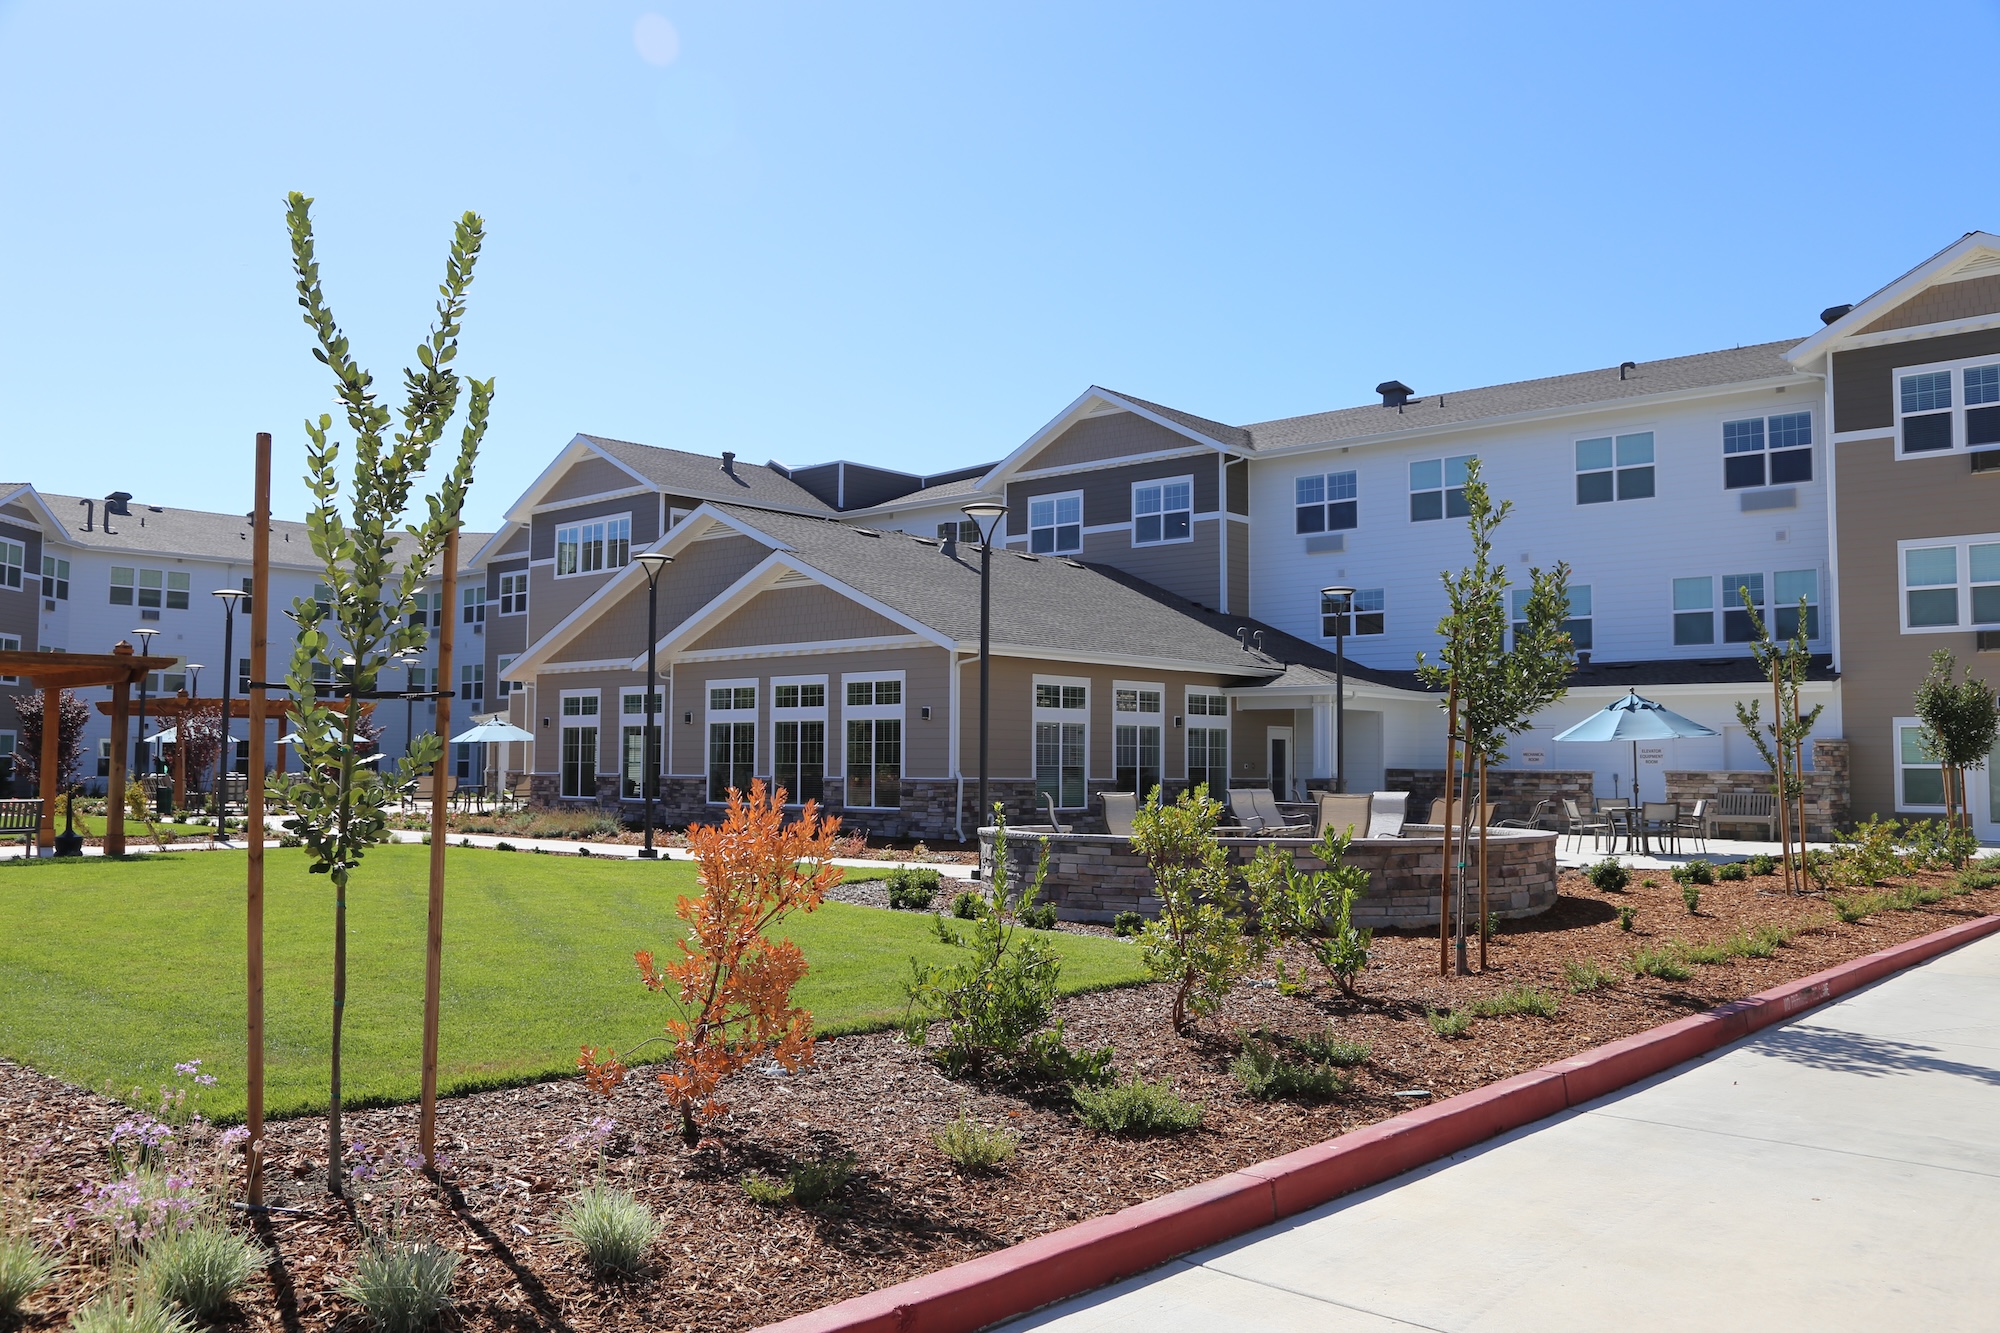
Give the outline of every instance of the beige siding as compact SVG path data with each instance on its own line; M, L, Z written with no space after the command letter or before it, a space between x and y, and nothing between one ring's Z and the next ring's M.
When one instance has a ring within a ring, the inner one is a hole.
M1835 428L1839 431L1892 428L1894 423L1893 372L1896 368L2000 353L2000 329L1838 352L1833 357ZM1844 476L1839 483L1846 488Z
M563 722L559 706L562 692L596 689L600 692L599 735L597 770L600 774L616 773L620 688L644 686L643 672L606 671L602 672L545 674L536 679L535 710L550 721L548 727L541 726L539 717L531 728L536 734L534 772L560 773L560 732Z
M1215 607L1220 595L1219 531L1221 524L1212 518L1193 522L1191 541L1147 546L1134 546L1126 533L1090 534L1084 538L1083 550L1076 558L1084 562L1110 566L1132 574L1174 594L1204 606Z
M1236 614L1248 615L1251 605L1251 545L1249 524L1231 522L1227 526L1229 547L1228 552L1229 604L1227 610Z
M1184 716L1188 686L1218 687L1228 682L1223 676L1109 667L1012 657L992 658L990 780L1032 780L1033 680L1037 676L1085 679L1090 685L1087 775L1091 781L1108 781L1114 776L1113 727L1113 691L1118 681L1163 685L1163 766L1166 779L1180 781L1186 778L1186 730L1173 724L1176 716ZM976 654L964 659L961 667L963 716L962 768L969 781L978 775L979 672Z
M1868 334L1886 330L1913 327L1976 317L2000 310L2000 274L1941 284L1925 289L1869 324L1861 333Z
M759 595L691 646L693 650L731 648L801 642L846 640L908 634L908 629L826 587L774 588Z
M1127 456L1148 454L1189 447L1200 442L1131 413L1121 412L1078 421L1021 465L1023 470L1073 466Z
M692 542L660 577L657 615L658 632L662 638L685 619L707 605L770 553L767 548L753 539L732 533L726 537ZM584 662L639 655L644 651L647 610L645 581L635 574L632 589L609 606L601 607L586 628L559 653L559 660Z
M1190 456L1013 483L1006 489L1010 510L1009 535L1025 534L1029 500L1035 496L1080 491L1083 497L1083 522L1087 527L1131 521L1131 490L1135 483L1192 477L1192 506L1195 513L1212 513L1218 508L1219 476L1213 455Z
M528 527L520 527L501 548L497 554L500 557L526 556L529 552L530 538Z
M543 499L543 503L556 503L577 498L628 489L642 484L630 472L607 460L593 456L586 456L571 466L551 487Z

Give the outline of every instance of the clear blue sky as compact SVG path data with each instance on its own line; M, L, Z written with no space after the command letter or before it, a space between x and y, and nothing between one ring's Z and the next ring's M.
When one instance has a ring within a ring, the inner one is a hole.
M243 507L251 433L278 434L281 510L299 510L300 420L331 402L294 303L280 205L288 188L313 194L330 301L380 383L393 385L426 321L452 217L472 207L489 222L460 367L500 383L471 520L487 527L574 431L799 463L841 457L923 471L1004 455L1093 381L1236 423L1354 404L1388 376L1432 392L1807 333L1821 307L1858 298L1970 228L2000 228L1991 161L1993 4L1799 5L755 4L217 6L0 2L0 477L86 495L127 488L154 504Z

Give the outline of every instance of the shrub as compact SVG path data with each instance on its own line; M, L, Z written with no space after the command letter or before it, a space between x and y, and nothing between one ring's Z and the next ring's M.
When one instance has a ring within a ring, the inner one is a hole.
M688 843L700 866L701 896L680 898L675 911L690 926L687 937L676 942L681 958L657 968L650 950L635 954L641 978L649 990L671 995L680 1011L665 1027L674 1052L667 1070L658 1075L688 1146L698 1144L703 1128L727 1112L714 1093L728 1074L768 1057L789 1071L811 1062L813 1051L811 1014L790 1004L792 989L808 970L804 956L794 941L773 937L771 929L794 910L813 912L842 873L832 860L839 822L808 801L796 821L784 821L784 789L769 790L757 779L747 799L732 788L723 823L689 830ZM608 1095L622 1078L625 1068L609 1050L602 1060L587 1046L578 1059L592 1086Z
M941 875L937 870L926 867L913 868L898 868L890 872L886 879L889 907L900 910L929 911L941 887Z
M1686 910L1691 916L1698 913L1701 895L1700 887L1693 883L1684 883L1681 888L1681 893Z
M1630 875L1625 866L1615 858L1608 857L1586 868L1585 874L1591 884L1602 892L1622 892L1629 885Z
M1684 886L1691 885L1708 885L1714 883L1714 867L1705 859L1696 859L1675 867L1671 870L1671 876L1676 883Z
M981 911L981 895L971 889L957 893L952 902L952 915L959 920L977 920Z
M1496 996L1475 999L1467 1005L1467 1011L1474 1017L1494 1017L1512 1015L1527 1015L1548 1018L1555 1017L1559 1010L1559 1003L1554 995L1535 987L1523 985L1511 988Z
M1896 847L1902 828L1897 821L1872 818L1848 834L1835 834L1839 848L1836 853L1851 883L1864 886L1878 884L1883 880L1905 872L1908 867Z
M1182 1132L1199 1127L1204 1117L1204 1105L1183 1100L1165 1080L1151 1084L1134 1075L1131 1081L1098 1088L1078 1083L1072 1087L1073 1101L1086 1126L1099 1133L1128 1137L1148 1137Z
M1640 948L1632 958L1632 968L1635 974L1671 981L1686 981L1693 975L1692 970L1682 958L1678 949L1668 946Z
M1291 853L1268 845L1260 848L1246 875L1264 928L1280 937L1301 940L1344 995L1355 997L1355 977L1367 966L1373 931L1351 924L1353 901L1366 889L1370 877L1364 868L1343 864L1351 837L1329 826L1311 853L1324 867L1316 871L1300 872Z
M1835 895L1829 900L1840 922L1854 924L1889 905L1886 895L1874 894Z
M1127 910L1117 913L1113 921L1114 932L1118 937L1129 937L1139 935L1143 930L1146 923L1145 917L1140 912Z
M1058 923L1057 911L1053 903L1044 902L1030 906L1023 906L1018 914L1023 924L1029 928L1042 931L1053 931Z
M1744 881L1747 877L1747 871L1742 863L1733 862L1720 865L1716 870L1717 878L1722 881L1731 882Z
M1761 959L1772 957L1778 948L1777 941L1768 936L1765 927L1754 934L1739 932L1731 938L1729 946L1732 952L1738 956Z
M1629 932L1633 930L1637 909L1630 906L1620 906L1617 910L1617 920L1622 931Z
M1658 886L1658 880L1650 877L1642 881L1644 887L1649 888L1654 888Z
M637 1274L643 1263L645 1251L662 1229L657 1216L631 1192L598 1182L579 1190L568 1199L556 1223L597 1273L626 1275Z
M1014 1158L1018 1143L1017 1136L1004 1130L995 1129L973 1122L963 1109L958 1118L933 1134L932 1138L941 1152L960 1171L973 1174L993 1171Z
M741 1186L753 1202L765 1207L782 1207L792 1201L792 1187L788 1180L775 1182L762 1177L746 1173L741 1179Z
M142 1291L128 1297L111 1294L102 1295L71 1314L69 1322L70 1333L195 1333L196 1325L187 1315L169 1305L150 1292Z
M1700 965L1719 965L1736 956L1729 942L1717 944L1702 944L1683 946L1682 957L1687 963Z
M1213 1012L1233 984L1264 956L1265 936L1245 931L1245 905L1237 896L1227 855L1214 834L1222 807L1201 788L1183 791L1176 802L1165 803L1157 786L1134 816L1131 844L1150 869L1161 913L1142 932L1144 961L1152 977L1173 984L1172 1024L1177 1031L1185 1032L1194 1019Z
M1358 1065L1367 1061L1372 1053L1372 1047L1340 1038L1330 1029L1322 1035L1296 1039L1294 1044L1301 1053L1320 1063L1345 1067Z
M163 1298L205 1321L217 1317L263 1265L263 1255L258 1249L217 1221L201 1221L183 1231L167 1233L146 1248L144 1267L156 1291Z
M369 1242L356 1260L355 1277L340 1287L341 1292L361 1306L371 1325L381 1333L418 1333L452 1306L450 1289L461 1255L430 1240L373 1240Z
M1592 990L1613 987L1616 983L1615 976L1594 960L1568 960L1564 965L1565 982L1573 993L1584 993Z
M1251 1096L1260 1100L1287 1099L1306 1101L1324 1101L1349 1091L1350 1079L1338 1069L1312 1061L1290 1059L1279 1047L1257 1042L1246 1043L1230 1068L1230 1072Z
M1438 1036L1449 1039L1459 1038L1468 1034L1471 1028L1473 1019L1470 1012L1432 1009L1426 1012L1426 1020L1432 1031Z
M505 852L515 852L517 849L512 843L502 840L495 843L494 850Z
M798 1165L787 1178L790 1199L801 1206L812 1207L826 1200L845 1186L855 1173L857 1158L849 1152Z
M28 1297L52 1280L56 1266L54 1260L24 1235L0 1235L0 1319L10 1319L19 1315Z
M1778 859L1764 852L1749 856L1743 864L1750 876L1763 877L1776 873L1778 866Z

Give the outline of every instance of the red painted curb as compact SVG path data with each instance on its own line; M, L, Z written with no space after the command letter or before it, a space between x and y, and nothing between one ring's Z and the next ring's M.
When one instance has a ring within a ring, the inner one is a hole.
M766 1326L763 1333L969 1333L1124 1278L1413 1169L1647 1078L1898 971L2000 930L2000 915L1991 915L1939 931L1338 1137L946 1269Z

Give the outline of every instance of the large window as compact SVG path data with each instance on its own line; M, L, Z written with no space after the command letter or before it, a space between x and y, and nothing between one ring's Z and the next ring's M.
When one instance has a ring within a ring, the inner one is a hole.
M1650 498L1655 494L1654 457L1654 438L1651 431L1577 440L1574 447L1576 472L1576 501L1579 505Z
M941 522L936 525L936 535L941 542L955 542L968 545L977 545L980 538L979 526L975 521L968 519L962 520Z
M1773 580L1773 620L1770 631L1775 639L1787 640L1796 636L1800 626L1800 602L1805 602L1805 637L1809 640L1819 639L1818 609L1819 605L1818 576L1816 569L1795 571L1776 571Z
M754 681L710 682L707 709L709 731L707 800L714 804L726 803L730 789L748 795L753 780L756 751L757 689Z
M412 609L407 618L408 625L435 627L441 624L443 597L442 592L428 592L420 591L413 594ZM316 600L326 601L326 598L318 598L316 592Z
M1573 650L1588 651L1593 648L1592 605L1591 585L1570 585L1568 589L1568 616L1561 627L1570 635ZM1532 589L1516 588L1510 590L1510 622L1516 644L1527 629L1526 616Z
M187 609L189 605L190 577L189 572L113 566L110 572L109 603L115 605L134 605L143 608Z
M1143 799L1160 785L1164 722L1163 711L1164 686L1118 682L1113 690L1114 758L1114 783L1116 790L1133 793Z
M1179 478L1174 480L1134 483L1131 494L1132 518L1132 542L1135 546L1191 541L1192 478Z
M19 651L21 647L19 636L0 634L0 651ZM19 681L18 677L12 676L0 676L0 684L11 685L17 685Z
M630 561L631 521L629 514L559 527L557 531L555 571L557 578L594 573L623 567Z
M1029 503L1029 550L1036 554L1053 554L1077 552L1082 549L1082 492L1072 492L1066 494L1033 498Z
M1725 575L1722 580L1723 642L1749 644L1756 638L1751 611L1755 611L1757 619L1768 621L1765 582L1763 573Z
M1808 482L1812 479L1812 423L1808 412L1723 422L1724 488L1737 489Z
M496 699L504 701L509 698L515 687L513 683L506 678L506 673L518 655L502 655L497 657L494 682Z
M595 692L563 692L560 701L561 726L560 743L560 796L571 799L594 799L596 795L596 771L599 731L599 695Z
M506 616L525 614L528 608L528 592L529 576L526 571L512 573L502 573L499 578L499 615Z
M1051 796L1059 808L1076 809L1085 806L1088 721L1088 684L1085 680L1037 677L1034 682L1033 732L1035 776L1038 805L1043 795Z
M1817 569L1731 574L1720 577L1700 576L1677 578L1672 581L1673 642L1678 646L1700 646L1718 643L1747 644L1755 639L1751 608L1775 639L1790 639L1799 627L1801 598L1805 603L1806 639L1819 639L1819 575ZM1718 611L1721 622L1719 639L1717 625Z
M1385 589L1358 589L1347 599L1320 594L1321 637L1330 639L1339 636L1380 635L1386 632Z
M775 747L775 780L787 794L787 804L801 805L808 801L823 801L826 766L826 684L823 677L804 679L775 679L772 686Z
M1410 483L1410 514L1412 522L1437 520L1449 517L1465 517L1470 513L1463 493L1469 465L1475 456L1468 455L1414 462L1409 465Z
M1295 533L1302 534L1350 530L1358 527L1358 493L1357 472L1343 471L1295 478Z
M1225 801L1228 787L1228 700L1224 695L1203 690L1189 689L1186 702L1187 760L1188 783L1190 787L1205 786L1212 798Z
M0 587L19 590L23 585L23 570L25 559L25 547L20 543L0 538Z
M1897 371L1895 401L1897 432L1903 457L2000 445L2000 364L1989 357L1980 360L1943 363Z
M1969 628L2000 627L2000 533L1985 536L1943 540L1916 540L1899 543L1903 590L1903 632L1925 632Z
M486 618L487 604L487 590L483 582L464 587L461 591L462 613L462 624L483 624Z
M484 664L461 664L458 697L476 709L484 705Z
M653 720L650 731L647 726L647 693L642 689L621 691L620 770L620 796L627 800L643 800L646 795L646 774L660 771L661 730L664 707L663 696L656 691L651 697Z
M900 674L893 677L845 678L843 716L846 734L846 805L851 808L897 808L901 802L904 683Z
M1943 810L1946 805L1942 765L1924 743L1922 726L1917 718L1899 718L1894 721L1897 764L1897 809L1902 810Z
M45 598L57 600L69 599L70 561L45 556L42 563L42 593Z
M1673 616L1673 642L1680 646L1715 644L1715 603L1714 580L1710 575L1674 579L1672 586Z

